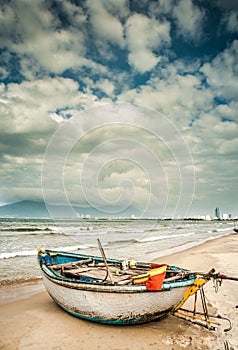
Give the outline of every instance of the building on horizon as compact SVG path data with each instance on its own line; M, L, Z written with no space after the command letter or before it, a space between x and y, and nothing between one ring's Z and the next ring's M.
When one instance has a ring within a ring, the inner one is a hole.
M217 219L221 219L221 216L220 209L221 208L217 207L215 209L215 216Z

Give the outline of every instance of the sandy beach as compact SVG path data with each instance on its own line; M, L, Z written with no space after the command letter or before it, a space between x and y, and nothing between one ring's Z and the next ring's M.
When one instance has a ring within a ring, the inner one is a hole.
M206 349L219 350L226 349L225 341L230 350L238 349L238 282L234 281L224 280L216 294L212 281L206 284L205 289L209 310L213 314L219 314L229 318L234 326L230 332L224 332L224 328L228 326L227 322L220 321L221 325L216 331L212 331L179 318L172 315L163 320L135 326L114 326L102 325L78 319L69 315L58 307L44 290L42 282L13 286L4 286L0 289L1 299L0 349L8 350L19 349L33 349L37 350L42 348L55 350L64 349L83 349L132 350L141 350L148 349L155 350ZM155 261L182 266L191 270L208 272L213 267L219 272L232 276L238 277L238 234L233 234L209 242L182 252L158 259Z

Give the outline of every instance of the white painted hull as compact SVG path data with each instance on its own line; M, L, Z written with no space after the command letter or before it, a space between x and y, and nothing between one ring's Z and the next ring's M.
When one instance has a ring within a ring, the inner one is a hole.
M174 310L175 306L181 301L188 286L186 286L153 292L144 290L143 287L138 286L131 289L122 286L119 290L113 287L101 289L95 286L91 286L86 287L82 285L73 283L65 283L62 281L57 281L43 273L43 280L47 290L56 303L60 305L64 309L75 316L102 323L120 324L141 323L160 318L165 315Z

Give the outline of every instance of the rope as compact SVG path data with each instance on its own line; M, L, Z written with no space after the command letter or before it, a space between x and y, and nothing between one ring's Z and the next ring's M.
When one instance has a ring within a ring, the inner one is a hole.
M229 350L229 346L227 341L224 341L224 348L225 350Z
M222 279L217 277L218 275L220 274L216 274L217 276L214 275L212 278L213 278L213 287L215 288L215 292L218 293L218 291L222 283Z

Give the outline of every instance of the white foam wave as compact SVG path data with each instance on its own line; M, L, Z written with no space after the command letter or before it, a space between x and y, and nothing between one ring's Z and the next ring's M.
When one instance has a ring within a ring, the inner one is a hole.
M159 253L149 253L150 259L154 259L168 256L168 255L187 250L187 249L195 247L203 244L209 241L211 241L218 238L224 237L230 234L231 233L227 233L223 235L218 235L209 237L205 239L195 240L197 241L188 242L184 244L166 249Z
M37 250L35 249L33 250L27 250L8 252L0 253L0 259L6 259L19 257L36 256L37 254ZM52 248L52 250L67 251L81 250L84 249L94 248L97 245L85 245L81 244L83 245L70 246L66 246L62 247L62 246L56 248Z
M183 237L190 236L195 234L195 232L190 232L188 233L178 234L168 235L156 236L140 239L137 240L137 242L142 243L151 242L160 240L165 239L169 239L177 237Z

